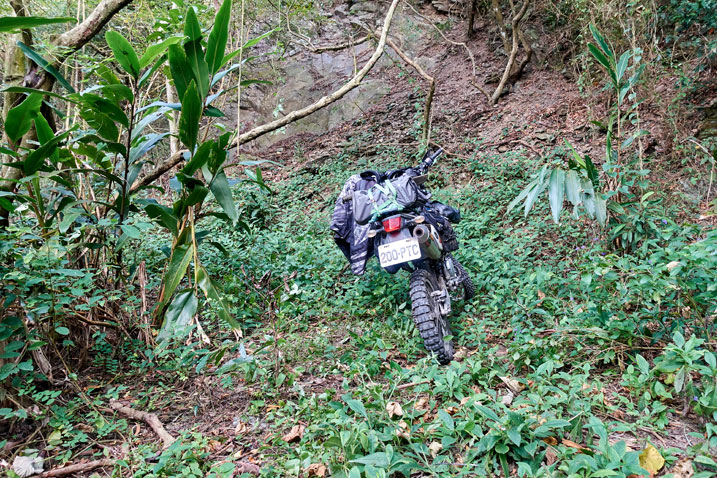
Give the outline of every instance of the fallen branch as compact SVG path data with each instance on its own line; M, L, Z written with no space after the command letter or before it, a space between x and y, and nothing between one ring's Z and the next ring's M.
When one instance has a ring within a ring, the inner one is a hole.
M247 462L237 462L237 467L235 471L238 474L247 473L257 475L259 475L261 471L260 467L254 464Z
M163 448L167 448L177 440L174 437L168 433L159 419L155 414L139 411L123 405L119 402L115 400L110 400L110 408L130 418L143 421L149 425L156 434L160 437L163 442Z
M431 380L422 380L424 381L414 382L408 383L400 385L395 388L395 390L402 390L415 386L431 383Z
M57 477L69 475L73 475L77 473L82 473L102 467L109 467L115 465L115 460L107 458L84 463L80 463L49 470L36 476L39 478Z

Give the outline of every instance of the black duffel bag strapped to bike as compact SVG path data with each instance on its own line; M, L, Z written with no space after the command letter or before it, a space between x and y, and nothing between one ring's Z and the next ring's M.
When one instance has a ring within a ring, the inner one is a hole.
M430 198L430 194L423 191L413 180L412 176L404 173L392 179L387 179L364 191L355 191L353 195L353 207L354 219L358 224L363 225L381 218L386 215L418 207L426 203Z

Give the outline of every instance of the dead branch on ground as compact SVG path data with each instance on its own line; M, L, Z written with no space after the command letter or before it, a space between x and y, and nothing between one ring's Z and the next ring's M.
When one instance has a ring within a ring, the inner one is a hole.
M110 408L132 419L143 421L149 425L152 429L160 438L163 442L163 448L167 448L177 440L172 435L168 433L159 419L155 414L139 411L123 405L119 402L115 400L110 400Z
M90 471L97 468L115 466L115 460L106 458L104 459L96 460L89 462L70 465L50 470L37 475L38 478L46 478L73 475Z

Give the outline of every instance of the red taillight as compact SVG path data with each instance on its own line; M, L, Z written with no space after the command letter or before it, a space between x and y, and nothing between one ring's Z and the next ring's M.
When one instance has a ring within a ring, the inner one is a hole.
M383 220L382 222L385 232L393 232L399 230L401 227L401 217L397 216L393 217Z

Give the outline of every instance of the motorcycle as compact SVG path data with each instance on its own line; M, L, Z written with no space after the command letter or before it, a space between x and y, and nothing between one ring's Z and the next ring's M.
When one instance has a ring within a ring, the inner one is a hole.
M458 243L450 222L457 223L460 219L460 213L454 208L432 200L430 191L425 186L429 169L444 152L440 148L431 154L427 153L419 166L393 170L384 173L366 172L361 176L373 176L375 183L372 187L353 193L353 217L358 224L368 224L368 238L373 240L373 250L382 268L392 275L403 269L410 273L409 285L413 319L427 350L435 354L440 364L448 364L454 357L454 345L448 318L451 314L452 300L470 300L475 294L474 284L464 268L450 253L458 249Z

